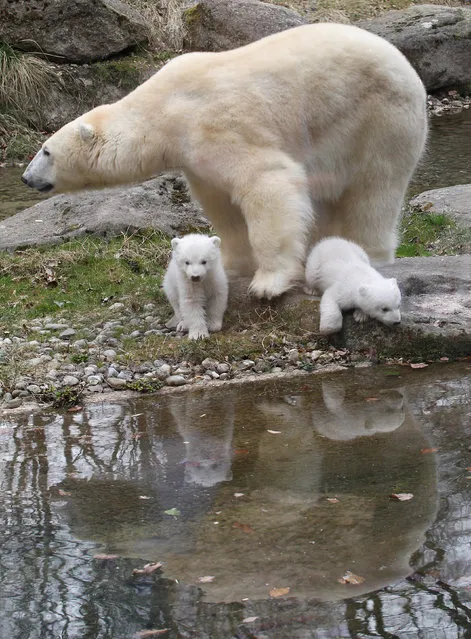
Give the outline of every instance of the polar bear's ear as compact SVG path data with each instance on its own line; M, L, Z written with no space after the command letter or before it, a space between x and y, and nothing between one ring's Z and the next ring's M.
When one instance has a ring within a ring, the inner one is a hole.
M82 140L85 141L91 140L94 136L95 134L95 130L93 126L89 124L81 122L79 125L79 134Z
M172 249L176 249L180 241L180 239L178 238L173 238L171 241L171 243Z
M218 236L215 236L211 237L212 242L216 248L219 248L221 244L221 240Z
M397 279L395 278L390 278L389 280L392 285L397 285Z

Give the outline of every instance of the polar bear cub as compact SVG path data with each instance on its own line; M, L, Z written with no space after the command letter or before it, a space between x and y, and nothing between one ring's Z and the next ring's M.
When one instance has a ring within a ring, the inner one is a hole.
M320 333L327 334L338 332L342 327L342 311L354 309L354 319L358 322L363 322L370 316L389 326L400 323L401 319L400 309L401 295L395 278L386 279L372 267L365 251L355 243L338 237L327 237L314 246L307 260L305 271L306 284L305 291L310 294L322 293L320 308Z
M221 330L228 299L228 280L223 267L220 248L221 240L216 236L211 237L201 234L189 234L181 238L172 238L172 256L163 283L163 289L174 311L174 316L167 323L167 328L175 328L179 331L188 331L188 337L193 340L208 337L209 332L216 332Z

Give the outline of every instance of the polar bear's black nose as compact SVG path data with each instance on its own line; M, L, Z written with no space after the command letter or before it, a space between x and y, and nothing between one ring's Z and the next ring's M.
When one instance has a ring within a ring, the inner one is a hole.
M394 325L397 325L401 323L401 320L396 320L398 321L394 321Z
M192 277L191 275L191 280L194 281L200 281L200 276L194 275Z
M25 178L23 174L21 177L22 182L26 184L28 184L28 182L26 178Z

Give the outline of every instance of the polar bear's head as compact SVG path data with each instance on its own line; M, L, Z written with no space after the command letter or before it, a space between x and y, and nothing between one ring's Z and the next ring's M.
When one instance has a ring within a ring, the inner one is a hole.
M186 277L190 280L195 281L201 281L211 269L214 262L220 258L220 238L216 236L210 237L200 234L190 234L180 238L174 238L171 243L174 257L180 270L185 273Z
M146 161L141 152L137 152L140 145L128 120L123 127L123 119L116 105L101 105L64 126L49 138L28 165L22 176L23 183L42 192L71 192L83 189L101 188L141 180L144 166Z
M382 281L360 286L359 289L359 295L361 302L361 309L368 315L389 326L400 323L401 319L400 307L401 301L401 294L395 278L383 279Z

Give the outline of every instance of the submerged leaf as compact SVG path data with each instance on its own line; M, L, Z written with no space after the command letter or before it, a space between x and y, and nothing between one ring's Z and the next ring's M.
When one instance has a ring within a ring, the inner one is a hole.
M113 554L106 554L102 553L104 554L97 554L93 556L93 559L100 560L114 560L119 558L119 555Z
M340 583L343 584L357 585L363 583L366 579L362 577L354 574L354 573L349 570L347 570L344 575L344 576L336 580Z
M427 365L429 364L421 362L423 363L412 363L410 364L410 368L415 369L421 369L429 366Z
M132 572L133 575L149 575L156 571L157 569L161 568L163 564L160 562L156 562L154 563L149 563L144 565L142 569L134 569Z
M290 592L290 588L289 587L286 587L282 588L272 588L269 592L270 597L275 598L281 597L288 594Z
M170 508L172 509L165 510L164 513L165 514L176 517L180 516L181 512L176 508Z
M254 531L252 527L250 525L242 523L235 521L232 526L234 528L240 529L242 532L247 533L253 533Z
M390 495L390 499L391 498L398 501L407 501L412 499L413 498L413 494L409 493L394 493Z
M259 618L256 616L252 616L254 617L247 617L242 620L242 623L251 623L257 620Z
M202 577L201 577L197 580L201 583L210 583L214 581L215 577L216 576L204 576Z
M425 448L420 450L420 454L425 454L434 453L438 451L438 448Z

